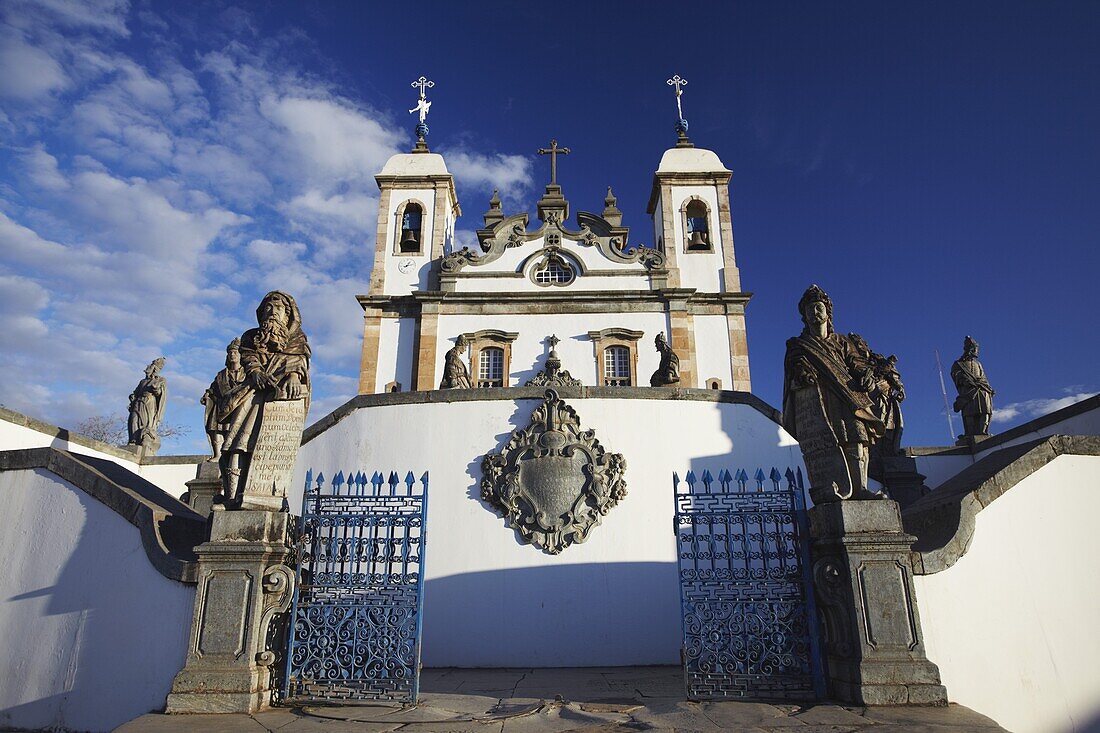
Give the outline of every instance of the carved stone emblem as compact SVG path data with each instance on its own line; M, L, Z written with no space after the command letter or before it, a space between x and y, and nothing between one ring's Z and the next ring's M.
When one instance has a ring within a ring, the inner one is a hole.
M582 430L577 412L560 399L556 391L546 390L546 399L534 412L528 425L515 431L500 453L488 453L482 461L481 497L499 511L525 540L551 554L557 554L572 544L584 542L603 516L626 495L624 475L626 463L622 454L605 452L592 430Z

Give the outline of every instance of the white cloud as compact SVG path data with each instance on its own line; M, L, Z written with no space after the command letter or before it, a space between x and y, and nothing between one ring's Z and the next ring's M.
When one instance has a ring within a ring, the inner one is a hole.
M464 150L446 151L446 159L449 170L454 174L459 185L464 185L479 191L498 189L503 200L515 203L521 202L532 186L532 160L528 157L517 155L493 154L488 155Z
M1002 407L995 407L991 422L998 423L1007 422L1019 418L1030 419L1053 412L1094 396L1097 392L1083 391L1059 397L1033 399L1009 404Z
M26 42L21 34L12 28L0 33L0 68L4 72L0 74L0 97L5 97L28 101L33 100L64 88L68 85L69 81L61 66L49 53Z

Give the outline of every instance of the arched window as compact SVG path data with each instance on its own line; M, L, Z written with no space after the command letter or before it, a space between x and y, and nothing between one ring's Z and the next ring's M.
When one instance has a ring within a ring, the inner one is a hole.
M614 345L606 348L604 352L604 384L611 386L631 386L631 352L627 346Z
M711 244L708 219L709 213L706 205L702 200L692 199L687 204L685 210L685 234L687 238L686 250L691 251L711 251Z
M412 254L421 252L423 239L422 232L423 210L420 204L413 202L406 204L401 215L398 249L400 253Z
M706 381L708 389L721 390L721 380L718 378L711 378Z
M385 391L392 393L401 392L402 387L401 383L396 381L392 381L385 385Z
M573 268L560 257L554 254L550 254L545 257L532 273L532 277L535 283L542 286L567 285L575 279L576 274Z
M503 387L504 363L504 349L497 347L485 347L480 350L478 358L478 373L477 388Z

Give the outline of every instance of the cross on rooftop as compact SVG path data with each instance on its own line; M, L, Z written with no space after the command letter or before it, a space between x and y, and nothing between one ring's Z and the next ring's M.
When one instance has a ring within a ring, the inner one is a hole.
M667 84L675 87L675 93L679 119L684 119L681 105L682 87L688 84L687 80L682 78L678 75L674 75L673 77L667 80Z
M537 152L540 155L551 155L551 185L556 185L557 157L558 154L566 155L571 153L570 148L559 147L556 139L551 140L550 148L539 148Z
M411 83L411 86L415 88L419 86L419 95L421 99L425 98L425 89L434 87L434 81L428 80L425 76L421 76L418 80Z

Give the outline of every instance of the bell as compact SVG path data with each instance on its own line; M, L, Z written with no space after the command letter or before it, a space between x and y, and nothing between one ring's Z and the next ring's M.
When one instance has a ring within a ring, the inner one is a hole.
M705 233L697 229L693 231L689 243L689 249L708 249L709 247L708 241Z
M404 229L400 243L402 250L419 250L419 244L416 230L410 229Z

